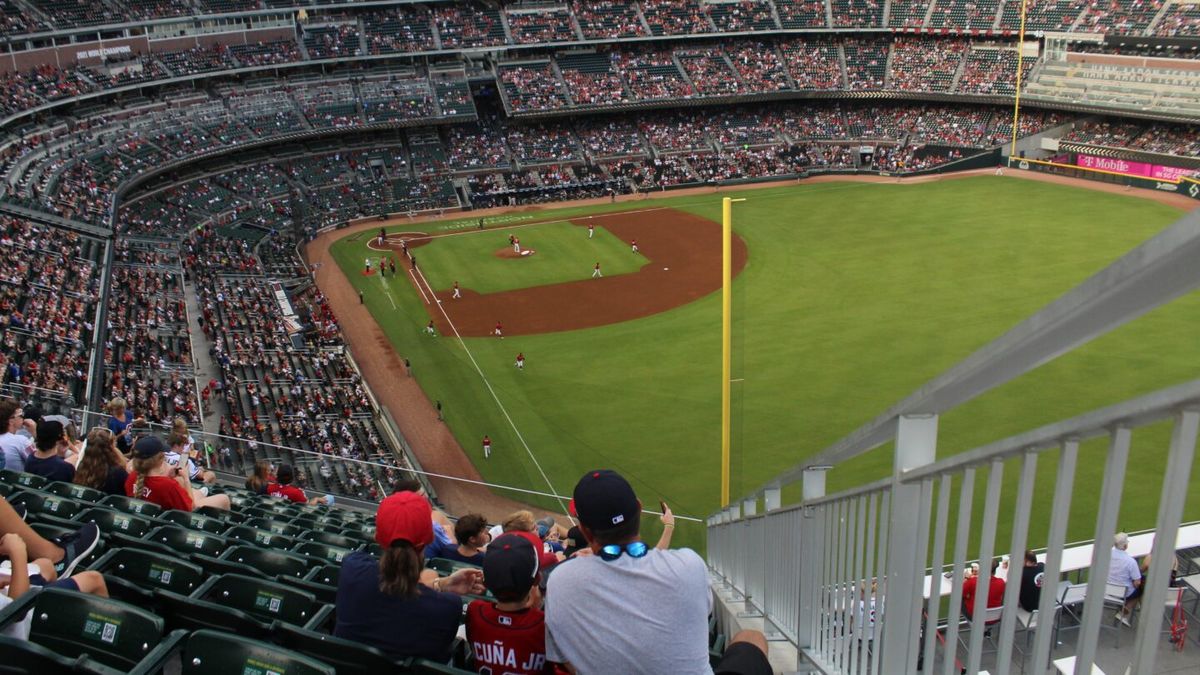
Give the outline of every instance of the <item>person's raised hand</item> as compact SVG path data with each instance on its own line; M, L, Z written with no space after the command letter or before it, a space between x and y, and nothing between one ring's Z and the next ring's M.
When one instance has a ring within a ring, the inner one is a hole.
M464 568L443 579L439 585L441 590L456 593L461 595L466 594L482 595L485 591L482 570L473 568Z

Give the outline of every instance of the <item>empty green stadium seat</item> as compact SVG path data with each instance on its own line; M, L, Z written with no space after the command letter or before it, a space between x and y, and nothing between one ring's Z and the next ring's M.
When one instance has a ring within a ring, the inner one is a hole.
M111 594L135 602L146 602L152 599L154 589L159 588L187 595L198 589L205 578L203 569L178 557L168 556L132 548L111 550L90 567L105 574Z
M334 534L324 530L311 530L304 533L299 537L303 540L317 542L330 546L353 550L360 548L365 543L361 538L345 536L340 534Z
M294 538L303 533L303 529L292 524L282 521L264 517L249 518L243 523L247 526Z
M327 585L337 586L340 573L340 566L330 565L323 565L313 569L304 579Z
M336 669L338 675L373 675L407 670L409 663L408 659L397 661L390 658L380 650L355 642L289 625L280 625L276 637L283 647L320 660Z
M105 497L105 493L98 490L81 485L59 481L52 481L44 489L48 492L61 496L94 504L99 502Z
M311 568L320 563L316 560L292 553L243 545L238 545L227 550L220 556L221 560L248 565L268 577L282 576L298 578L303 578Z
M171 522L189 529L218 534L227 529L229 525L226 521L196 513L177 510L168 510L159 516L160 520Z
M120 533L138 539L143 537L156 525L150 519L100 506L87 508L73 519L79 523L95 523L100 530L106 534Z
M337 675L334 667L293 651L282 649L277 646L241 636L210 630L198 630L188 638L182 658L182 673L193 675L234 675L281 673L289 675Z
M233 526L224 532L224 536L232 540L261 545L281 550L287 550L296 544L295 540L291 537L284 534L280 534L246 524ZM254 518L247 522L252 524Z
M116 600L97 597L57 588L47 588L36 595L32 603L33 611L29 642L46 648L67 659L88 658L123 673L140 666L146 672L154 672L183 638L183 633L165 634L163 619L138 607ZM3 661L9 660L9 650L5 649Z
M15 505L23 504L30 513L39 515L43 514L69 520L84 510L85 505L81 502L54 494L37 490L25 490L20 494L14 496L9 502Z
M245 521L246 517L235 511L221 509L211 506L203 506L195 510L195 513L224 521L228 524L239 524Z
M164 546L175 552L186 555L198 554L216 556L227 550L232 543L223 536L202 531L189 529L175 525L163 525L152 531L145 537L147 541Z
M39 645L15 638L0 636L0 652L3 656L0 660L0 674L10 675L28 675L33 672L42 675L77 675L81 673L96 673L100 671L88 669L88 658L69 659ZM107 669L104 673L112 673Z
M277 622L302 626L319 625L326 620L332 611L332 607L318 602L312 594L273 581L236 574L224 574L210 579L190 596L159 590L154 593L156 601L162 605L172 627L193 630L209 628L264 638L272 632Z
M306 541L298 544L292 548L292 552L318 560L322 562L341 563L345 556L352 552L352 549L326 545L318 542Z
M109 506L117 510L147 517L157 517L162 513L163 509L159 506L153 503L120 495L109 495L102 500L101 504Z
M39 489L45 486L48 481L45 477L32 474L5 469L0 471L0 481L14 485L19 485L23 487L35 488Z

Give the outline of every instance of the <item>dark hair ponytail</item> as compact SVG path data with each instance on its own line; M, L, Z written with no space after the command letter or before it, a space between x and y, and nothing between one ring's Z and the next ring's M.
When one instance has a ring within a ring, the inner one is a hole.
M408 598L417 597L419 578L422 568L421 554L406 540L396 540L384 551L379 564L380 588L381 593Z

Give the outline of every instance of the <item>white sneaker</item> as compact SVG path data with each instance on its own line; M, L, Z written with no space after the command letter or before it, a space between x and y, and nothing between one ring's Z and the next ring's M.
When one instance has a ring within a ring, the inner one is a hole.
M1130 614L1122 611L1117 613L1116 618L1124 625L1131 628Z

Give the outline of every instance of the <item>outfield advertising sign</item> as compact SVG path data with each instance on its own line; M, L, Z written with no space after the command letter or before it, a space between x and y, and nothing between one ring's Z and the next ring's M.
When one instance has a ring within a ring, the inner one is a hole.
M1083 154L1077 154L1076 159L1076 164L1081 167L1166 181L1177 181L1184 177L1189 177L1200 173L1196 170L1169 166L1157 165L1121 159L1109 158Z

